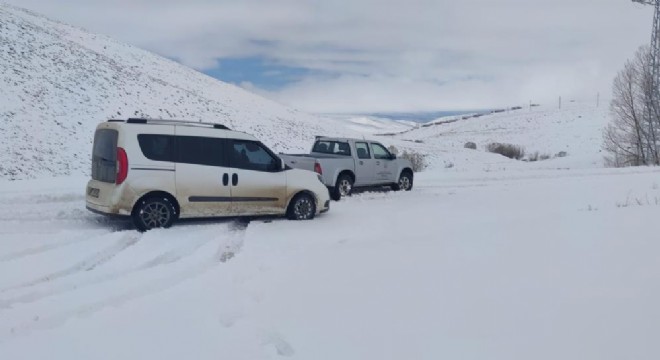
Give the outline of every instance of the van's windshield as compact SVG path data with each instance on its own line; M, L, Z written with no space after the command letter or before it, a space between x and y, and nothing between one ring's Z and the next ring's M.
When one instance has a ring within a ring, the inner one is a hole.
M103 182L114 183L116 178L116 163L117 149L118 131L111 129L100 129L95 133L92 157L92 179Z

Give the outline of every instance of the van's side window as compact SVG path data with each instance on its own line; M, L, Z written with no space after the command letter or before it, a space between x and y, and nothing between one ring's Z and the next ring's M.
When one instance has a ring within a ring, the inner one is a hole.
M175 161L174 155L174 136L169 135L149 134L139 134L138 139L139 145L142 152L145 157L151 160L158 161L167 161L171 162Z
M230 159L231 167L242 169L260 171L275 171L279 169L279 163L278 159L265 149L263 145L257 142L251 141L234 140L231 150Z
M177 136L176 138L178 150L177 162L182 163L203 165L212 166L228 166L224 160L223 151L224 139L218 138L214 138L187 136Z

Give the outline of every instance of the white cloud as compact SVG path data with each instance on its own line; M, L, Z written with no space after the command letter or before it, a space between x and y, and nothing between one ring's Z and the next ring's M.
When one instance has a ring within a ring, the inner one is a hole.
M265 1L261 0L226 1L190 0L184 2L169 0L108 1L94 0L71 0L65 5L49 0L10 0L16 4L94 31L107 34L175 59L201 70L216 66L220 57L262 56L288 66L297 66L341 75L334 78L313 75L270 95L292 105L312 111L364 111L481 108L537 99L554 98L559 94L567 96L590 96L596 92L609 93L612 78L637 47L649 41L653 8L623 0L464 0L460 1L410 0Z

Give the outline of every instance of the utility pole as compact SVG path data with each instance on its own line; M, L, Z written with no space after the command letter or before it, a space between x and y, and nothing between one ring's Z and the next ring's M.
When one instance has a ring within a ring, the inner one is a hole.
M657 106L660 99L660 0L631 0L634 2L654 6L655 10L653 23L652 36L650 50L651 69L652 77L652 100L654 103L654 108Z
M559 104L558 108L561 109L562 103L562 99L560 95L559 98Z
M656 123L660 122L660 111L659 107L660 103L660 0L631 0L634 2L654 6L655 10L654 14L652 34L650 49L651 77L651 93L648 100L648 104L650 119L648 126L651 137L652 145L650 150L654 155L656 165L660 162L658 158L658 142L655 125Z

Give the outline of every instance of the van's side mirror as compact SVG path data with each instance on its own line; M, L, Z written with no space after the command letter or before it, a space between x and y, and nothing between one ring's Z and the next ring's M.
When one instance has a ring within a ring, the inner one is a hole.
M392 160L393 160L397 159L397 155L395 154L389 154L391 155L390 158Z

